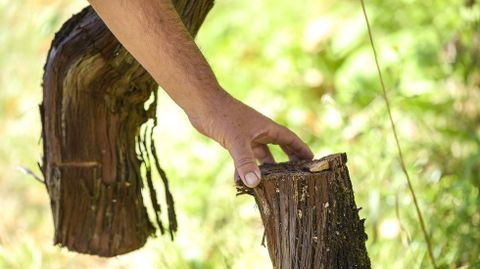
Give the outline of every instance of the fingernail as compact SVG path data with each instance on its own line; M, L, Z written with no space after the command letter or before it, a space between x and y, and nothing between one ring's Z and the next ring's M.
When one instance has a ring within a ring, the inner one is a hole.
M257 185L259 181L259 179L255 173L251 172L250 172L245 175L245 180L247 184L249 187L253 187Z

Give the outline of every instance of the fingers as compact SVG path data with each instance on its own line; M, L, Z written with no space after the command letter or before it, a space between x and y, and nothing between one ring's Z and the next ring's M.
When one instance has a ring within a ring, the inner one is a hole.
M276 125L267 131L268 132L255 140L261 143L266 144L270 143L274 144L278 144L282 149L288 156L291 161L303 159L309 160L313 158L313 154L309 147L294 133L288 129L280 125Z
M269 149L267 145L262 144L258 144L253 147L253 153L255 158L262 164L269 163L273 163L275 162L274 158ZM235 169L234 174L234 181L235 185L241 185L242 180L237 169Z
M233 145L229 152L234 162L235 167L241 179L246 186L252 188L256 187L260 183L261 175L260 171L256 163L253 151L249 143L238 143Z
M288 157L290 162L291 161L297 161L303 159L299 157L298 157L296 153L292 148L288 146L284 146L280 145L281 148L285 153Z
M280 145L281 147L290 158L299 159L305 159L309 160L313 158L313 154L308 145L303 142L297 135L288 129L282 126L278 130L278 135L276 136L277 140L276 143Z
M242 181L238 173L237 169L235 169L234 172L234 184L237 186L241 186Z
M261 164L268 163L273 163L275 162L274 158L267 145L263 144L258 144L253 147L253 152L255 157Z

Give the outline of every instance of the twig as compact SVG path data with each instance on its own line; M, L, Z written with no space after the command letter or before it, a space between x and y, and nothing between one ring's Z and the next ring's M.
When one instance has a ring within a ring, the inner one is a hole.
M365 6L364 0L360 0L364 16L368 31L370 42L373 52L380 82L383 93L384 100L386 105L389 118L394 136L402 170L405 175L410 193L412 197L421 228L425 241L427 245L428 252L432 266L436 269L437 267L434 255L433 256L432 245L430 239L426 230L426 227L421 210L417 200L416 194L411 182L409 174L407 170L400 144L395 124L393 118L391 110L390 104L382 74L380 67L376 50L373 39L371 28Z
M16 168L19 171L25 174L32 176L34 179L43 184L45 184L45 180L35 174L34 172L25 166L21 165L17 165Z

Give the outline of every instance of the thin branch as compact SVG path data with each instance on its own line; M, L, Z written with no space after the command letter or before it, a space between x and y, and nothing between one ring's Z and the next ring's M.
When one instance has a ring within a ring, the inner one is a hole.
M378 58L377 52L374 44L373 37L370 24L366 10L364 0L360 0L365 20L367 26L370 43L373 51L376 66L383 93L384 100L386 105L389 118L394 136L402 170L405 175L408 185L409 190L412 197L421 228L425 241L427 245L428 252L432 266L436 269L437 267L434 255L433 256L432 245L429 236L426 230L426 227L420 207L418 203L415 191L412 185L410 177L406 167L395 124L392 114L390 104L382 74L379 63Z
M25 174L32 176L34 179L43 184L45 184L45 180L35 174L34 172L25 166L21 165L17 165L16 167L18 171L19 171Z

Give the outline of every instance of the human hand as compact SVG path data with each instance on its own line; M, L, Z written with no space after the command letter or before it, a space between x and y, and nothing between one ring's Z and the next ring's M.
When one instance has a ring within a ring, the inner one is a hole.
M228 95L220 86L211 68L182 22L171 1L157 1L153 0L137 1L114 1L88 0L112 32L122 44L142 65L172 98L187 114L193 126L205 135L215 140L228 150L232 157L237 171L245 185L249 187L255 187L260 183L261 174L256 164L256 159L263 163L275 161L266 144L279 144L291 160L304 159L311 159L313 155L308 146L299 139L294 133Z
M261 174L256 162L257 159L260 163L270 163L274 162L273 157L266 144L278 144L288 156L290 160L313 159L313 153L309 148L298 136L288 129L225 93L220 95L209 106L204 112L189 116L192 125L201 133L215 140L228 150L234 162L235 167L238 174L245 185L251 188L256 187L260 182Z

